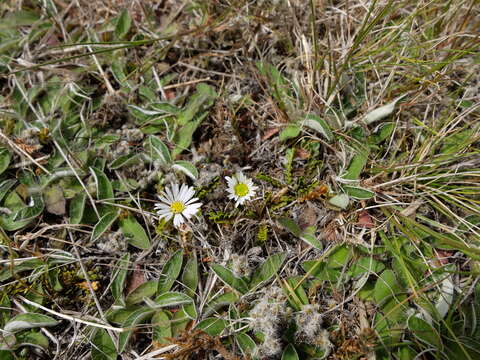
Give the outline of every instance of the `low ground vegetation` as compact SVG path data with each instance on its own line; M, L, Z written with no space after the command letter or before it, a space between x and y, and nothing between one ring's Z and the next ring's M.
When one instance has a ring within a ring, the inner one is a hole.
M480 359L480 186L480 62L479 49L480 9L476 0L348 0L280 0L103 1L19 0L0 3L0 305L0 359L7 359L368 359Z

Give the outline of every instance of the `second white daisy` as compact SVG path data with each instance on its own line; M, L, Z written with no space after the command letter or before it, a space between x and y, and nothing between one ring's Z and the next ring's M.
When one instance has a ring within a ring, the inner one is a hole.
M178 184L173 184L170 186L166 186L165 189L159 197L161 202L154 205L161 220L163 218L168 222L173 216L173 223L175 227L178 227L187 220L194 216L202 205L202 203L198 203L198 198L193 198L195 193L194 189L184 184L182 184L180 188Z
M228 185L227 192L229 193L228 197L236 201L235 206L237 207L244 204L244 202L249 200L255 195L255 191L259 188L254 185L252 180L246 177L243 173L240 172L231 177L225 177Z

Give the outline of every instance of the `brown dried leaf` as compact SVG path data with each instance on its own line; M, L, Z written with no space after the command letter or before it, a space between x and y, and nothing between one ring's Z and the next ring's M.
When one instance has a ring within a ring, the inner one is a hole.
M29 154L31 154L38 150L43 146L39 145L31 145L24 143L24 141L22 139L16 138L14 141L18 147L24 151Z
M308 204L306 208L303 212L301 216L299 218L299 225L302 230L304 230L308 227L316 225L318 217L317 218L317 213L312 205Z
M340 240L339 237L337 230L337 226L336 222L332 221L323 229L323 237L326 241L333 242L337 242Z
M126 288L126 293L129 294L139 286L147 281L146 280L144 274L144 273L141 269L141 268L137 263L134 270L128 280Z
M295 155L296 157L302 159L300 160L305 160L309 158L310 158L311 154L310 152L302 148L297 148L295 152Z
M268 128L262 138L262 141L266 141L267 140L279 132L280 129L278 128Z
M360 227L367 228L373 228L375 225L373 220L367 210L360 211L356 225Z

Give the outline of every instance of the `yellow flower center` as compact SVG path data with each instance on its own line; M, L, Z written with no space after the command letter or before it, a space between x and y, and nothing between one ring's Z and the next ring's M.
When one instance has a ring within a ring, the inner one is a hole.
M239 197L243 197L247 195L249 193L249 189L247 185L243 183L239 183L234 186L234 191L235 195Z
M183 212L185 208L185 206L182 202L176 201L174 201L170 206L171 212L174 214L178 214Z

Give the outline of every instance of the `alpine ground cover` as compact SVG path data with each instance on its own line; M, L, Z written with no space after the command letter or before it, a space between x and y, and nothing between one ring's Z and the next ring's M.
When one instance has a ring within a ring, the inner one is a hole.
M329 359L480 359L480 287L478 280L480 269L480 61L479 50L480 8L476 0L371 0L288 0L111 1L5 1L0 4L0 334L0 359Z

